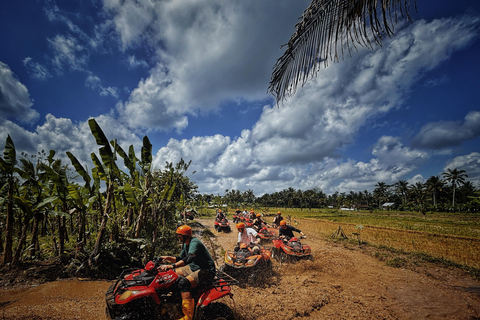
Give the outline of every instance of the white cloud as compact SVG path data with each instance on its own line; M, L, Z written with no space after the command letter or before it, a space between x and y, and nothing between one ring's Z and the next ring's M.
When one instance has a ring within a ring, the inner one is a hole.
M17 157L23 152L34 155L43 150L48 153L52 149L56 152L55 157L61 159L65 163L70 165L70 161L66 155L66 151L72 152L82 164L87 166L90 170L93 166L91 159L91 152L98 154L99 149L89 127L88 122L75 123L66 118L58 118L48 113L45 118L44 124L37 126L33 132L28 131L14 123L10 121L5 121L0 124L0 144L2 151L8 134L10 135L15 145L17 152ZM133 145L135 150L139 156L140 149L142 145L142 141L134 134L123 129L123 126L114 119L109 116L98 116L96 120L109 140L116 139L119 144L124 150L128 150L129 146ZM122 163L119 159L119 165Z
M31 108L33 104L26 86L19 81L11 70L9 66L0 61L0 119L10 119L14 118L19 121L25 123L33 123L39 116L38 112Z
M148 125L151 129L184 129L188 121L182 116L210 110L217 110L222 102L239 98L249 101L267 98L266 90L268 85L271 69L280 52L280 45L286 43L299 14L309 4L306 0L291 2L283 0L272 0L248 3L240 0L229 1L213 0L204 0L198 1L184 0L153 2L149 1L126 1L104 0L104 6L112 15L124 47L134 46L140 42L148 41L156 50L159 63L152 72L149 78L141 82L128 101L120 107L122 114L132 127ZM143 114L138 107L144 107L149 110ZM132 116L132 109L137 110L137 114Z
M101 79L97 76L90 74L86 79L85 81L85 85L90 88L99 92L101 96L111 96L116 98L120 98L119 97L118 89L114 87L107 87L103 86Z
M414 139L415 144L420 147L438 149L460 145L463 142L480 136L480 111L473 111L466 114L464 123L457 121L445 121L433 123L428 123L424 125Z
M61 73L65 70L84 70L86 65L88 56L84 46L80 44L76 38L69 36L60 35L56 35L54 38L48 39L48 41L53 51L53 58L52 63L58 72Z
M26 57L23 61L24 66L28 69L27 70L34 78L38 79L43 80L47 79L51 77L51 75L47 68L43 65L34 61L31 57Z
M480 185L480 153L476 152L471 153L466 155L458 156L451 160L447 162L444 168L443 167L443 172L445 172L449 169L453 169L457 168L459 170L465 170L468 177L466 180L472 181L476 186Z
M244 130L241 136L227 145L217 159L201 162L210 178L201 180L200 185L207 190L221 190L236 185L244 189L250 188L259 193L282 189L289 185L304 189L318 187L328 192L370 189L379 181L392 183L404 178L415 170L429 158L429 153L405 146L398 137L382 136L373 147L371 160L366 162L341 159L337 156L355 141L359 129L369 124L371 120L401 106L411 87L422 77L426 70L432 69L474 38L474 34L466 20L443 19L428 23L420 21L397 33L396 37L384 43L384 49L375 51L361 50L351 58L321 71L318 77L310 81L291 98L279 107L265 106L261 117L251 130ZM167 148L171 153L176 151Z

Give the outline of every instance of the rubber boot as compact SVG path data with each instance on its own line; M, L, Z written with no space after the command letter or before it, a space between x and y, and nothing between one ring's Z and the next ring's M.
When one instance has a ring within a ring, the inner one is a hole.
M194 311L194 299L183 299L182 302L182 310L185 316L177 320L191 320L193 319Z

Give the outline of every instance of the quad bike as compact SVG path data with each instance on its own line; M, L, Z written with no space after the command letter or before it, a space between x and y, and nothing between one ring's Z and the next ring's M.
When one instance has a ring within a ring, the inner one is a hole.
M192 211L188 211L184 213L180 213L181 218L184 219L185 217L190 220L194 220L197 215L198 217L198 213L194 210L190 210Z
M225 264L220 267L220 270L226 273L237 280L242 284L246 283L252 286L258 285L262 283L265 277L270 275L272 271L271 252L270 247L261 246L259 252L253 252L252 248L242 243L237 251L233 250L227 251L225 254Z
M231 230L230 223L229 223L227 218L224 218L220 221L216 219L214 222L214 226L216 231L218 232L222 231L226 232L230 232Z
M299 238L293 237L288 240L279 237L272 240L273 247L272 252L275 259L281 263L283 262L299 260L304 259L313 260L313 257L311 253L311 249L309 245L303 244L301 243Z
M257 231L257 234L260 238L262 242L269 242L275 238L276 237L274 231L272 231L276 229L268 228L268 226L264 225L261 229Z
M233 215L232 221L235 223L239 222L241 221L241 217L243 217L243 216L242 212L235 212Z
M253 226L253 220L252 220L248 217L244 217L244 219L240 222L244 222L247 228L252 228Z
M162 261L158 259L148 262L144 269L128 269L123 271L118 280L106 291L106 310L107 318L113 320L172 319L177 319L183 316L181 305L182 301L181 294L177 287L178 276L172 269L164 272L157 270ZM226 296L234 297L231 291L231 285L239 282L221 271L217 271L214 281L210 285L196 288L191 292L195 302L195 310L193 319L199 320L222 319L234 319L234 315L231 309L226 304L218 302L211 302Z

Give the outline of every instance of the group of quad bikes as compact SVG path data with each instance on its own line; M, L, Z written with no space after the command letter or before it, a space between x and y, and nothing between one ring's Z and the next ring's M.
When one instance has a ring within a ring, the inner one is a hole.
M294 237L289 239L282 238L278 236L278 226L275 224L269 225L264 222L260 225L255 225L252 216L237 211L233 216L233 223L243 222L247 228L253 228L257 232L257 236L261 239L259 249L254 250L254 244L247 245L242 244L234 250L230 250L225 253L224 264L220 268L221 271L231 276L239 281L240 285L247 285L254 286L261 285L266 278L272 274L272 258L276 259L280 264L286 262L304 259L312 260L311 249L309 245L301 243L301 238ZM215 220L215 225L220 224L224 225L228 223L227 217ZM231 229L219 228L215 227L218 232L223 231L229 232ZM269 242L272 246L268 246Z
M192 296L195 302L194 320L234 320L234 313L226 303L216 301L227 296L233 300L231 285L250 285L255 286L261 284L265 278L272 274L272 256L280 263L296 260L312 258L310 246L301 243L299 238L294 237L288 240L278 238L278 230L276 225L269 226L265 224L256 229L261 241L260 249L253 250L252 246L242 245L236 250L230 250L225 253L225 264L219 268L213 282L206 286L198 286L193 289ZM178 319L183 316L182 307L182 298L176 285L178 277L174 270L160 271L160 267L163 262L159 257L146 264L144 268L124 270L116 281L108 289L106 295L106 315L109 320L174 319ZM226 217L215 221L215 230L228 232L232 231L228 221ZM247 227L255 227L249 218L234 215L234 222L244 222ZM272 246L261 245L269 242L273 243Z

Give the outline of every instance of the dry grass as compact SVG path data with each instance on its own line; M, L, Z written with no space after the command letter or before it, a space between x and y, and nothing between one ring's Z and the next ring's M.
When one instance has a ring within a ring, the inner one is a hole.
M313 219L297 218L298 227L308 234L314 233L330 239L340 226L348 238L358 242L358 237L352 234L359 233L362 242L371 245L379 247L386 247L413 253L421 253L448 260L458 264L480 269L480 239L454 236L437 234L426 232L364 225L362 230L357 228L355 224Z

